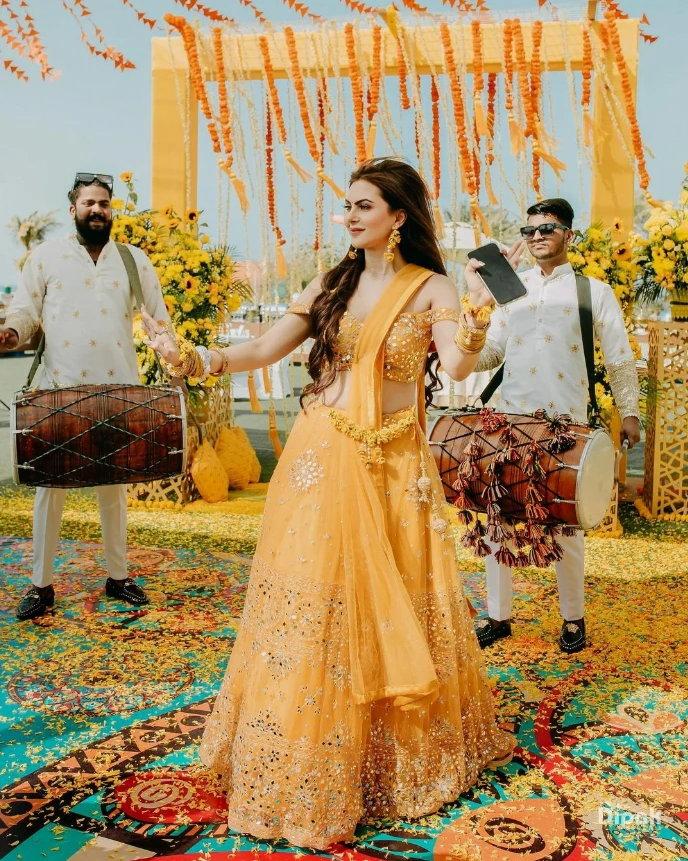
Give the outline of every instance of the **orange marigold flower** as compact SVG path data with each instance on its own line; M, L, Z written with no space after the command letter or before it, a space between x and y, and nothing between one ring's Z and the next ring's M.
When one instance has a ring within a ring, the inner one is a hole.
M133 177L133 173L131 172L122 172L119 177L121 181L126 183L131 182L131 181Z

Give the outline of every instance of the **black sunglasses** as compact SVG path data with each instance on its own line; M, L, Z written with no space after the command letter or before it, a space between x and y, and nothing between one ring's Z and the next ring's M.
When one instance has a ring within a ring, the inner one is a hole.
M560 229L564 231L569 230L570 228L559 223L550 222L537 225L528 225L520 228L520 232L521 236L527 239L534 237L537 231L539 231L541 236L551 236L556 229Z
M112 175L96 173L86 173L80 172L75 174L74 187L83 184L89 185L95 181L107 187L112 192L114 184L114 179Z

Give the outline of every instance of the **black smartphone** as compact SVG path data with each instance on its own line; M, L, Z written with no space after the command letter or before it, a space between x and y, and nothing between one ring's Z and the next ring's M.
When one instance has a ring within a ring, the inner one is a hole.
M527 290L497 244L493 243L488 243L466 254L468 258L479 260L485 264L477 271L497 304L505 305L527 294Z

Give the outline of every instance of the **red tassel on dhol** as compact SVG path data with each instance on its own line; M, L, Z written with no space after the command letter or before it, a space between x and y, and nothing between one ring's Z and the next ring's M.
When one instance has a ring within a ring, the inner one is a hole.
M531 505L539 503L543 501L543 496L538 489L536 484L532 481L530 481L526 488L525 499L526 503Z
M474 433L469 444L466 448L465 453L467 457L474 460L478 458L482 455L482 446L476 434Z
M491 551L487 544L481 539L474 548L474 553L478 558L483 558L491 554Z
M468 498L462 489L454 498L452 504L461 511L467 511L473 507L469 498Z
M527 522L524 527L523 532L525 537L531 543L543 540L545 534L543 529L539 524L531 522Z
M562 536L567 537L573 537L577 534L579 530L575 527L567 526L562 527Z
M530 563L536 567L541 568L546 568L550 566L549 553L549 549L541 542L540 541L533 543L530 553Z
M529 555L520 550L516 557L516 561L513 567L516 568L521 568L528 567L530 563Z
M489 525L488 524L487 532L488 536L492 542L501 544L513 540L513 532L504 526L501 521L495 522Z
M516 557L508 547L501 546L495 554L495 560L501 565L511 568L515 567L516 561Z
M526 516L529 520L544 521L549 517L549 513L546 507L538 504L526 504Z
M473 522L474 516L471 511L463 510L458 510L457 513L457 519L459 523L465 526L469 525Z
M500 441L502 445L509 446L515 445L518 441L518 438L511 425L508 425L502 433L500 437Z
M551 562L561 561L563 557L564 553L563 549L561 545L557 540L553 540L550 548L549 557Z
M526 536L524 529L514 529L514 542L517 549L521 550L530 544L530 542Z

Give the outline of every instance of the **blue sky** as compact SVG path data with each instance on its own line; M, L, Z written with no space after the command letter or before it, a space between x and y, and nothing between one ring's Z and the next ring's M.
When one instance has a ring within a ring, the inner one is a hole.
M17 282L14 260L20 253L5 227L12 215L59 209L64 231L69 225L66 192L76 170L99 170L117 175L126 169L134 172L142 205L150 201L150 30L138 23L132 10L113 0L90 0L88 6L109 40L135 63L138 68L123 74L101 59L92 57L80 40L77 25L57 1L32 0L31 6L53 65L62 70L59 80L43 83L31 68L32 81L25 85L0 71L0 109L3 120L0 136L0 284ZM660 37L654 45L641 44L638 109L644 140L654 157L649 160L653 194L661 199L674 198L682 177L682 167L688 158L688 118L681 86L688 78L688 53L684 44L688 27L688 3L684 0L622 0L621 6L634 17L647 12L651 21L650 31ZM585 213L590 201L581 198L574 168L577 158L575 142L565 129L558 129L561 146L558 155L572 167L560 192L568 195L578 210ZM212 214L217 208L212 154L204 128L200 132L202 158L199 206ZM523 18L537 12L537 0L490 0L489 5L494 12L517 14ZM256 4L276 23L298 23L302 20L278 0L256 0ZM349 21L352 17L341 0L320 0L309 4L321 14ZM215 0L213 5L251 28L253 15L236 0ZM184 12L173 0L142 0L136 5L159 19L167 11ZM566 1L557 5L572 15L587 3ZM566 90L552 90L555 100L560 98L563 111L570 104ZM451 12L440 0L425 0L432 11ZM257 252L236 241L239 252L249 258ZM3 47L0 61L9 55Z

